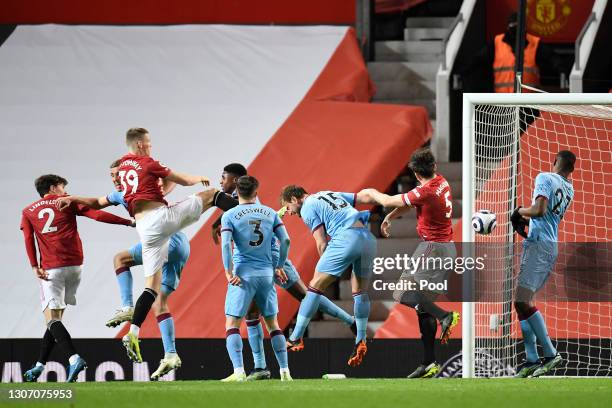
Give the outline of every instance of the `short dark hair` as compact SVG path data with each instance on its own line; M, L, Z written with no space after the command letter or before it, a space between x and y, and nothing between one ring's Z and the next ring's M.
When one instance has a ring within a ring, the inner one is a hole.
M575 167L576 157L574 153L568 150L562 150L557 153L555 161L559 163L561 171L569 173L573 172Z
M259 182L255 177L246 175L238 178L236 184L236 188L238 192L239 197L247 199L253 198L259 186Z
M281 192L281 203L289 203L293 197L300 199L305 195L309 193L302 187L297 185L288 185L283 188Z
M118 160L114 160L111 164L110 167L111 169L116 167L120 167L119 166L121 162L121 159L116 159Z
M409 165L410 169L420 176L426 178L432 177L434 175L436 162L433 154L429 148L421 148L414 152L411 157Z
M224 167L223 171L230 174L234 175L238 177L246 176L247 175L247 171L245 167L242 164L238 163L230 163Z
M143 139L144 135L149 133L147 129L143 128L131 128L127 130L126 135L126 143L127 145L131 145L135 142L140 141Z
M64 178L60 176L52 174L45 174L47 175L42 175L35 180L35 187L41 198L42 197L49 192L52 186L61 185L67 185L68 181Z

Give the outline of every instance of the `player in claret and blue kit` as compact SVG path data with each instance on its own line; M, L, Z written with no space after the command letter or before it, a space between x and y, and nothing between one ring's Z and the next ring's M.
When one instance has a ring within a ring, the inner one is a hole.
M571 151L563 150L556 154L552 173L542 172L536 177L531 208L516 208L511 217L512 225L516 232L526 238L523 242L523 247L514 306L519 319L525 345L526 359L517 369L517 377L536 377L547 374L564 361L550 340L543 316L536 307L533 298L535 293L542 288L550 275L558 254L557 242L559 225L574 196L573 186L568 179L575 167L576 157ZM541 362L537 351L536 338L543 349L544 358ZM528 222L529 228L528 235L524 230Z
M187 236L181 232L177 232L170 237L167 261L163 265L162 272L161 293L152 306L153 311L157 319L165 354L158 368L151 376L151 380L156 380L174 369L178 369L182 363L175 346L175 331L174 322L168 306L168 298L177 289L181 276L182 271L190 255L190 245ZM125 321L130 321L133 313L133 282L130 267L142 265L142 244L138 243L129 248L116 254L114 258L114 264L117 281L119 285L122 306L112 318L105 324L109 327L114 327ZM73 196L60 197L56 202L59 209L74 203L85 205L97 209L120 205L127 210L128 206L123 196L124 189L119 176L119 168L120 160L115 160L110 167L110 175L116 189L108 195L96 198ZM174 187L175 183L166 183L166 189L161 192L165 197Z
M253 371L248 375L247 380L261 380L268 379L272 376L267 368L263 341L264 335L259 312L256 305L252 305L246 316L246 320L249 344L253 355L254 365ZM247 175L246 167L238 163L231 163L224 167L221 177L221 189L226 196L218 195L214 205L224 207L218 202L222 197L226 207L232 208L238 205L236 182L240 177ZM300 303L305 296L307 289L296 268L288 258L282 267L287 277L286 282L280 282L275 277L275 283L285 290ZM319 311L342 320L356 334L355 318L336 305L329 299L323 296L319 305ZM220 233L221 216L213 225L213 239L217 244ZM274 239L272 248L273 262L279 257L279 243ZM368 210L361 212L363 222L367 223L370 214ZM281 219L286 212L286 207L282 207L278 212Z
M272 346L280 368L280 377L282 381L291 380L288 364L286 341L277 321L278 307L277 295L274 283L274 274L284 283L287 278L282 268L287 259L290 241L284 226L275 210L269 207L257 203L257 194L258 182L253 176L242 176L237 181L239 205L225 212L221 220L222 254L226 277L229 283L225 303L226 327L226 346L235 372L222 381L246 381L247 377L244 368L242 350L242 340L239 329L242 320L254 301L263 317L271 338ZM272 241L275 237L279 240L280 246L279 255L274 265L272 253ZM234 242L233 265L232 270L232 241Z
M288 342L288 346L291 351L299 351L304 348L303 335L313 315L317 311L325 289L351 267L352 277L351 281L354 303L354 314L357 331L354 348L348 361L349 366L359 366L367 352L366 335L367 325L370 309L370 300L367 292L372 271L372 265L376 252L376 239L367 228L360 212L353 207L362 202L357 194L324 191L309 195L302 186L290 185L283 189L281 195L282 204L287 206L289 213L299 215L312 232L320 257L306 295L301 303L295 328ZM327 236L332 237L328 243Z

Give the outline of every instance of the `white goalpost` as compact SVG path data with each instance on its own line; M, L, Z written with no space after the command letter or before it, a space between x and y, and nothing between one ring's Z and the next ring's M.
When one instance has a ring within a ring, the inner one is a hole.
M536 295L536 303L546 322L551 339L564 359L564 364L554 371L553 375L578 376L612 376L612 293L609 257L605 245L612 244L612 94L463 94L463 213L462 226L463 256L474 256L486 246L488 256L484 270L465 274L463 282L464 300L462 306L462 374L463 378L499 376L511 376L524 355L520 326L512 305L519 268L521 245L512 229L510 215L516 206L530 206L535 177L541 172L551 172L555 154L561 150L572 150L577 156L576 169L570 179L574 185L575 196L559 227L559 254L556 265L544 289ZM497 215L497 227L491 235L476 235L471 224L471 214L480 209L490 210ZM586 255L576 262L577 253Z

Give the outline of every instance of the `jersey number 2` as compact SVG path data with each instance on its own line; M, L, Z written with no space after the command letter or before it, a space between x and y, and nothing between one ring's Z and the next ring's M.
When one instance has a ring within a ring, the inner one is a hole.
M128 184L131 188L132 186L131 193L132 194L136 193L138 186L138 174L133 168L128 171L119 171L120 180L123 190L125 196L127 192Z
M248 242L250 246L258 246L262 243L264 239L264 235L262 231L260 229L261 224L261 220L253 220L248 222L250 223L248 224L256 226L254 228L254 229L253 233L257 235L258 239L255 241L252 240Z
M55 214L53 210L49 208L43 208L38 214L38 218L43 219L47 214L47 219L43 228L41 232L43 234L55 232L57 231L57 227L52 225L53 219L54 221Z

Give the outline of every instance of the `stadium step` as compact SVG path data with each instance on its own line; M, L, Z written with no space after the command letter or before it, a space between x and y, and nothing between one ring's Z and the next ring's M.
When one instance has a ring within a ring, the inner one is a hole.
M379 41L375 43L375 53L377 61L402 61L431 62L440 63L442 56L442 41Z
M439 66L439 62L422 62L376 61L368 63L368 70L372 79L376 83L379 81L394 81L401 82L430 81L435 82L437 72Z
M404 28L404 40L409 41L419 40L420 41L439 40L443 40L446 36L448 32L447 28L416 27L415 27Z
M435 99L435 89L436 85L434 81L416 81L412 82L402 81L388 81L380 80L376 82L376 97L382 99L400 99L407 98L411 100L414 99Z

